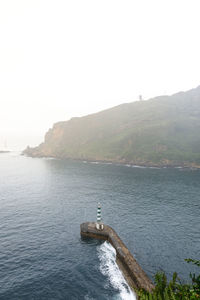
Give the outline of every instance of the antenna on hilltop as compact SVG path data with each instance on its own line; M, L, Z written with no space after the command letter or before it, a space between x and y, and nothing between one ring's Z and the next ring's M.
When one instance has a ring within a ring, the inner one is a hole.
M143 101L142 95L139 95L139 101Z

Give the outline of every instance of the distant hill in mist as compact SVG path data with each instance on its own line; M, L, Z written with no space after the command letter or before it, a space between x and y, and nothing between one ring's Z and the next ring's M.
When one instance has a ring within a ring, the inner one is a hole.
M139 101L120 105L104 111L86 116L77 118L72 118L71 120L57 123L46 133L44 142L34 149L29 147L23 152L27 155L34 157L45 157L49 156L54 157L86 160L107 161L153 166L200 166L200 86L186 92L180 92L171 96L161 96L145 101Z

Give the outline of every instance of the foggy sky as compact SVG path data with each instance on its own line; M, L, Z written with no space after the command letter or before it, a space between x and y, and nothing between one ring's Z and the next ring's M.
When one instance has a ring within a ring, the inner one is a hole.
M199 36L200 20L199 16L200 6L199 0L134 0L70 0L41 0L25 1L15 0L0 0L0 150L4 145L5 139L10 149L22 149L29 145L35 146L42 141L44 134L55 122L95 112L123 103L137 100L141 93L145 99L162 94L170 94L195 87L200 84L200 47Z

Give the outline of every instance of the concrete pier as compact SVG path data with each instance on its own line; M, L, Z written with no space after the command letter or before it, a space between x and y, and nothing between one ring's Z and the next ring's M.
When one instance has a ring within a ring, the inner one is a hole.
M105 224L103 230L96 230L96 222L87 222L80 225L81 235L86 237L90 237L98 239L106 240L112 244L116 251L117 257L117 262L127 281L131 288L135 290L140 289L144 289L147 291L151 291L154 289L154 285L140 266L114 230L110 227Z

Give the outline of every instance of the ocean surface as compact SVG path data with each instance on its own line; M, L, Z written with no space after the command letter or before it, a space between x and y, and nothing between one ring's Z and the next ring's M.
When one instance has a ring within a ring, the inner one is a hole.
M0 154L0 300L59 299L73 300L78 299L88 300L97 299L136 299L127 284L115 262L115 250L108 243L90 239L80 239L80 223L87 221L95 221L98 201L102 206L102 214L104 222L114 228L148 275L152 278L156 271L163 269L170 278L174 270L178 272L180 278L184 281L188 279L190 271L194 272L198 269L185 262L185 258L200 259L200 170L142 168L110 164L103 164L64 160L31 158L25 157L13 152L6 154Z

